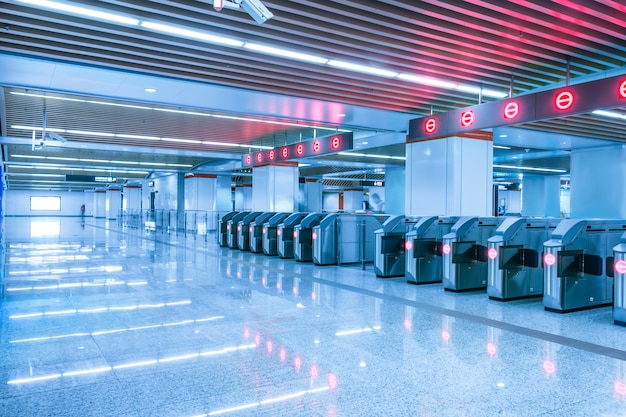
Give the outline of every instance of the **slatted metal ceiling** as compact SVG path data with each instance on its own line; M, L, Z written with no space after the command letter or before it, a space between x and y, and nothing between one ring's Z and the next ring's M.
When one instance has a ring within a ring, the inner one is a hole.
M456 0L395 1L263 0L276 17L258 26L244 11L223 9L219 14L206 1L126 1L108 0L97 2L78 2L137 17L198 30L203 30L234 38L389 70L507 92L513 79L513 94L519 94L565 81L568 64L572 81L626 67L626 6L621 1L603 0L508 1ZM242 48L231 48L34 8L15 2L3 2L0 6L1 23L7 27L1 34L0 51L109 68L116 68L164 76L381 109L413 113L417 116L477 104L477 94L360 73L261 54ZM162 113L142 115L124 108L95 109L69 101L52 104L48 101L45 106L59 106L58 112L50 108L51 122L83 130L118 129L137 134L194 138L252 145L294 141L302 135L302 129L211 119L209 129L181 116ZM582 115L576 117L531 124L523 127L569 132L589 137L626 140L626 121ZM38 124L43 108L42 100L5 94L8 124ZM107 138L69 137L73 140L119 143ZM157 146L193 149L191 144L161 143ZM8 131L11 135L24 137L27 132ZM209 148L218 152L234 152L230 149Z

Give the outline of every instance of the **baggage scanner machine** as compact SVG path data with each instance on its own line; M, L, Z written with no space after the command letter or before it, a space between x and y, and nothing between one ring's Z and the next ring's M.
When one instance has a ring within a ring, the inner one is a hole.
M408 229L413 227L416 222L416 218L407 218L403 215L397 215L389 218L382 224L382 228L375 231L375 249L374 268L375 272L378 277L393 277L405 275L405 236Z
M445 290L458 292L486 288L488 272L487 267L487 242L496 229L504 219L503 217L461 217L452 227L450 233L443 236L442 256L443 266L443 272L442 279Z
M422 284L442 282L442 248L443 236L449 233L453 225L459 220L458 216L441 217L437 216L429 216L421 218L413 228L407 233L405 245L406 251L406 274L407 282L413 284Z
M311 213L302 220L299 225L296 225L293 232L294 238L293 246L294 250L294 260L301 262L310 262L313 260L312 237L313 227L319 225L320 221L327 215L322 213Z
M329 214L321 220L319 225L313 227L312 239L313 243L313 262L318 265L325 265L364 262L373 262L375 249L375 232L389 216L377 215L335 214Z
M562 219L538 218L521 218L507 217L496 230L494 235L488 239L488 281L487 292L490 299L502 301L533 297L543 296L543 270L540 260L544 242L548 241L551 235Z
M300 223L310 213L304 213L300 212L298 213L294 213L285 219L282 223L278 225L277 234L277 250L280 258L294 258L294 227Z
M276 214L275 212L265 212L258 216L255 220L250 223L249 228L249 250L254 253L261 253L263 250L262 244L263 234L263 224Z
M614 324L626 326L626 231L621 237L619 244L613 248L614 258L612 264L614 275L614 305L613 314ZM607 269L610 261L607 257Z
M249 228L250 223L264 212L251 212L242 219L238 221L237 226L237 245L240 250L245 251L249 251L249 243L250 239Z
M262 239L263 253L269 256L275 256L278 254L277 249L277 233L278 225L282 223L292 213L277 213L268 220L263 225L262 235Z
M218 241L218 245L225 248L228 244L228 226L227 222L235 215L239 212L234 211L226 214L219 220L218 225L218 231L217 235Z
M544 293L543 302L545 310L554 312L563 313L611 305L613 301L613 263L613 249L619 242L626 228L626 221L606 220L584 220L569 219L561 221L544 245Z
M237 226L239 221L246 217L251 212L247 212L243 211L245 212L240 212L233 216L227 223L227 227L228 233L227 232L228 240L228 248L238 248L237 241L238 235L237 230Z

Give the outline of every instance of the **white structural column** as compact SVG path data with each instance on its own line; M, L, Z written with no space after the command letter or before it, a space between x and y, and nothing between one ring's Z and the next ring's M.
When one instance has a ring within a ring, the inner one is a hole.
M95 218L106 218L106 189L95 189L94 192L93 210L93 214Z
M439 215L486 216L492 214L492 172L493 144L489 136L475 138L467 137L451 137L410 143L406 144L406 156L405 215Z
M231 175L218 175L216 179L216 190L215 205L214 210L218 212L221 215L225 213L233 210L233 197Z
M626 144L606 147L580 150L573 150L570 159L570 205L572 218L599 218L622 219L626 218L626 187L624 181L626 177Z
M322 212L323 206L323 201L322 192L323 186L321 181L317 179L313 178L305 178L303 185L303 190L301 198L300 211L309 212Z
M541 175L530 175L524 174L522 181L522 215L526 216L545 217L560 217L560 176L556 175L547 176Z
M122 190L121 186L115 185L109 185L106 190L106 201L105 205L106 209L106 218L110 220L116 220L118 217L119 211L121 208L122 194Z
M140 211L142 208L142 185L139 183L128 183L123 186L124 191L123 196L124 201L123 206L124 209L134 212Z
M217 176L213 174L189 173L184 176L184 204L186 228L189 230L197 230L199 234L204 234L208 230L216 230L216 217L215 213L217 182Z
M405 202L406 172L405 168L387 168L385 174L385 183L384 187L385 191L385 213L394 214L405 214Z
M250 211L252 207L252 197L253 199L252 190L252 184L238 184L235 188L235 194L234 211Z
M343 210L347 212L352 212L363 209L364 193L363 189L357 188L352 188L348 189L344 189L343 194Z
M294 212L297 210L297 202L299 179L299 170L297 164L286 164L282 165L267 165L253 168L252 201L252 210L257 211Z

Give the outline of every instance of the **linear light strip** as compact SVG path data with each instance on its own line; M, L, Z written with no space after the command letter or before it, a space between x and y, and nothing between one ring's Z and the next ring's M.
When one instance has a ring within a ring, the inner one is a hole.
M191 304L191 300L180 301L167 303L161 303L150 305L139 304L135 305L111 307L104 307L88 309L74 309L55 311L35 313L31 313L14 315L9 316L9 319L19 319L48 316L59 315L95 313L103 312L120 311L154 308L170 307L174 306Z
M545 172L564 173L568 172L566 170L558 169L545 168L531 167L518 166L508 165L500 165L494 164L493 168L524 170L532 171Z

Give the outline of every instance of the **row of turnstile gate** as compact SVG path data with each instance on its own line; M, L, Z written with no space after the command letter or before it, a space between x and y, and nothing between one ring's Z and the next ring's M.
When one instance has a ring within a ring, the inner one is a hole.
M375 272L380 277L405 276L408 282L415 284L442 283L445 290L458 292L485 289L490 299L504 301L533 297L543 297L544 309L561 313L612 305L616 324L626 325L626 220L587 220L505 217L444 217L432 216L410 219L395 215L387 220L381 229L376 232L376 253Z
M344 264L373 262L375 249L375 232L389 216L335 213L331 214L315 213L235 212L230 212L222 217L219 222L217 239L220 246L285 258L293 258L297 261L314 263L320 265Z

